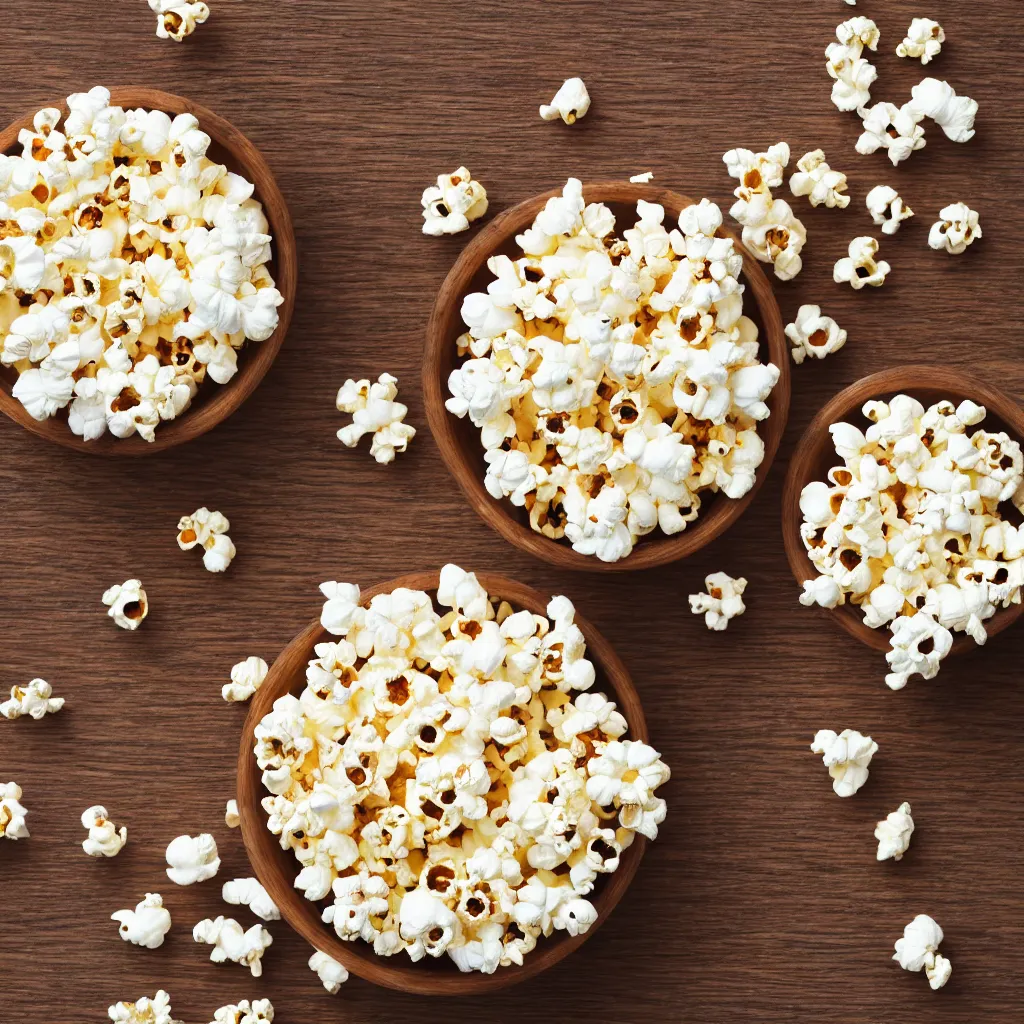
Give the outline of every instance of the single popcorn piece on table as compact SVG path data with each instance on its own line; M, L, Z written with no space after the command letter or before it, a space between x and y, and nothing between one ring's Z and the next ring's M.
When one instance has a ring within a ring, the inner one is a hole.
M844 173L832 170L826 161L824 150L818 149L804 155L797 163L798 170L790 177L790 188L795 197L807 196L813 208L823 204L828 208L846 208L850 202L850 197L844 194L848 188L847 177Z
M883 234L892 235L898 231L903 221L914 216L913 210L905 204L895 188L885 185L878 185L871 189L866 196L866 205L875 225L881 227Z
M487 191L481 183L473 179L469 170L462 165L450 174L438 175L437 184L426 189L422 195L423 233L432 236L451 235L467 230L471 222L485 215L488 208Z
M225 701L232 702L241 702L250 699L264 682L269 671L269 667L264 659L256 656L252 656L234 665L230 674L231 682L223 685L222 690L222 696Z
M922 117L929 117L939 125L948 138L957 143L965 143L975 135L974 124L979 104L969 97L957 95L954 89L947 82L933 78L926 78L912 88L912 98L909 105Z
M339 411L352 415L353 422L337 431L337 437L348 447L353 448L366 433L372 434L370 453L379 464L388 464L394 460L396 452L404 452L416 432L415 428L403 422L408 408L397 401L397 378L384 372L373 385L368 379L356 381L349 378L339 390L335 404Z
M219 916L215 919L205 919L197 924L193 930L194 942L212 945L211 961L221 963L229 960L249 968L252 976L257 978L262 975L262 956L273 941L272 936L262 925L257 924L246 930L235 920Z
M724 631L732 619L744 613L746 609L742 597L747 585L746 578L732 578L722 571L706 576L705 583L707 592L689 595L690 608L693 614L704 614L707 628L714 631Z
M629 181L632 183L639 183L644 184L649 183L653 180L654 176L653 172L647 171L630 176Z
M149 609L148 598L140 580L130 579L123 584L110 586L102 595L102 602L108 606L108 614L119 627L131 631L137 630L148 614Z
M27 810L20 802L23 795L22 788L12 781L5 783L0 783L0 838L15 840L29 837L30 835L26 822Z
M838 260L834 267L833 275L835 283L848 283L855 290L862 290L865 286L878 287L883 285L891 269L889 263L875 260L880 245L877 240L869 236L860 236L852 240L848 248L848 257Z
M273 1006L269 998L255 1001L243 1000L236 1004L230 1004L222 1007L217 1010L210 1024L273 1024L275 1013Z
M983 234L979 221L979 214L962 201L949 205L940 211L940 220L934 223L930 229L928 241L931 248L937 250L945 249L949 254L961 254Z
M225 812L225 824L229 829L234 829L240 827L240 819L238 805L235 799L227 801Z
M245 905L256 915L266 921L279 920L281 915L279 910L262 885L255 877L237 878L224 883L222 890L222 897L225 902L232 905Z
M871 19L858 16L841 23L836 30L837 41L830 43L825 52L827 72L834 81L832 92L832 103L843 112L858 110L865 108L870 100L870 88L877 78L877 68L862 56L865 45L872 51L877 50L880 34L875 23Z
M952 972L951 962L938 953L938 948L945 937L941 928L929 915L919 914L905 927L903 936L895 942L895 952L892 959L896 960L904 970L915 972L924 970L932 990L937 990L947 984Z
M147 893L144 900L137 904L134 911L126 909L118 911L111 915L111 920L119 922L119 934L124 941L151 949L156 949L163 944L165 936L171 927L171 914L164 908L162 898L159 894Z
M349 979L349 972L343 965L327 954L317 950L310 958L308 962L310 969L316 973L321 983L329 994L336 995L342 986Z
M301 864L295 886L322 908L322 918L344 940L369 942L379 956L450 957L460 970L489 972L522 962L540 938L561 930L576 936L592 926L598 914L589 897L638 834L654 839L667 809L656 791L671 774L653 747L626 738L628 724L597 683L571 601L555 596L542 615L514 608L485 591L473 573L446 564L435 594L402 588L362 603L358 586L331 581L322 587L326 599L321 619L333 640L316 646L301 696L283 695L255 729L255 753L268 793L263 802L270 829ZM319 952L309 962L329 991L337 991L348 971Z
M101 805L95 805L85 810L81 816L81 825L89 832L82 844L84 852L91 857L115 857L127 843L127 829L124 825L119 827L109 820L106 808Z
M176 884L185 886L208 880L216 875L220 867L220 861L216 842L212 836L204 833L196 837L185 835L179 836L169 844L166 851L167 875Z
M791 352L794 363L801 364L809 356L813 358L822 359L842 348L847 341L847 332L839 327L835 320L822 314L819 305L805 304L799 308L795 321L786 326L785 332L792 345Z
M131 1003L122 1001L109 1007L108 1012L109 1019L117 1024L184 1024L184 1022L173 1018L169 994L163 990L158 990L153 998L143 997Z
M911 153L926 147L925 129L920 125L923 115L909 103L899 107L889 102L880 102L862 111L863 130L857 141L855 148L859 154L870 155L881 149L885 151L894 167L908 158Z
M52 686L40 677L30 681L25 687L17 686L12 687L10 699L0 703L0 715L9 720L15 720L26 715L37 721L42 719L48 714L53 714L62 709L66 699L52 696Z
M877 823L873 836L878 840L877 861L889 859L899 861L909 848L911 836L914 831L915 826L911 813L911 805L904 801L897 810L888 814L887 818Z
M200 0L193 2L189 0L147 0L151 9L157 16L157 25L156 34L158 38L181 42L195 31L196 26L204 23L208 20L210 12L208 5Z
M868 767L879 746L876 742L854 730L847 729L838 735L832 730L822 729L815 734L810 750L821 755L832 779L834 792L841 797L853 796L868 779Z
M540 117L547 122L561 118L565 124L571 125L588 113L591 100L585 84L581 78L575 77L566 80L559 88L549 104L542 104L539 109Z
M928 18L912 18L906 37L897 45L896 54L900 57L919 58L923 66L927 64L940 53L945 36L942 26L937 22Z
M227 532L230 528L230 521L220 512L201 507L191 515L182 517L178 522L177 544L183 550L190 550L198 546L203 549L203 565L209 572L224 572L228 568L236 554L236 549Z

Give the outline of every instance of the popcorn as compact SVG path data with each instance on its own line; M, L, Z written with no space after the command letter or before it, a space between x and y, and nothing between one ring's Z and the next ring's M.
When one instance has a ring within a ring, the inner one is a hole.
M794 363L799 365L809 356L818 359L822 359L842 348L847 341L847 332L839 327L833 318L822 315L820 307L816 305L806 304L800 307L794 322L786 326L785 332L792 345L791 352Z
M951 975L952 970L950 962L938 953L938 948L944 937L941 927L930 916L921 914L916 916L912 922L905 927L903 937L895 942L895 953L892 959L897 960L904 970L919 972L924 969L932 990L937 990L945 985Z
M151 9L157 16L156 36L161 39L171 39L179 43L193 33L197 25L206 22L210 13L208 5L200 0L193 2L189 0L147 0Z
M115 857L127 843L127 830L125 826L118 827L108 819L106 808L101 805L94 805L81 814L82 827L88 831L88 835L82 844L84 852L91 857Z
M252 656L234 665L231 670L231 682L226 684L222 688L222 696L225 701L232 702L238 702L250 699L260 687L266 678L269 668L265 660L256 656Z
M841 797L853 796L868 779L868 767L879 746L870 737L866 737L854 730L847 729L837 735L833 730L823 729L816 733L811 745L812 752L821 754L832 779L834 792Z
M329 994L336 995L342 986L349 978L349 972L342 964L325 953L317 951L309 958L308 965L317 975L320 981Z
M279 910L262 885L255 877L233 879L223 884L222 891L222 898L227 904L247 906L252 912L266 921L279 920L281 915Z
M855 17L839 25L836 31L837 41L830 44L826 50L826 70L833 80L832 101L837 108L843 111L858 110L866 106L870 98L870 88L877 77L877 70L862 54L865 46L876 51L880 34L874 22L866 17Z
M923 115L909 103L899 107L887 102L880 102L862 112L863 130L855 146L857 152L863 155L870 155L883 148L894 166L907 159L912 152L922 149L926 144L924 128L920 125Z
M119 922L119 933L124 941L151 949L155 949L162 945L165 937L171 926L171 914L164 908L162 898L159 894L147 893L144 900L136 905L135 910L120 910L111 915L111 920Z
M926 680L934 678L938 673L941 662L948 654L952 646L952 634L925 611L917 611L914 615L897 617L890 626L892 632L891 649L885 656L892 671L885 678L886 684L892 689L902 689L912 675L919 674Z
M202 834L196 837L185 835L179 836L168 845L166 852L166 859L169 866L166 873L173 883L184 886L207 880L215 876L219 869L220 863L216 842L210 834Z
M919 115L931 118L940 126L948 138L955 142L962 143L969 141L975 134L974 123L978 108L978 103L968 97L960 97L947 82L931 78L926 78L912 88L912 98L910 105Z
M225 813L225 824L229 829L234 829L240 827L240 819L237 801L234 799L227 801Z
M919 58L924 66L938 55L945 40L944 30L938 22L928 18L913 18L906 36L897 47L896 54L901 57Z
M338 410L353 415L353 423L338 430L337 437L349 448L355 447L361 437L368 433L372 434L370 453L379 464L388 464L394 460L396 452L404 452L416 432L415 428L403 423L408 408L397 401L397 378L384 372L373 385L366 379L355 381L349 378L339 390L336 402Z
M251 1001L243 1000L236 1004L231 1004L221 1007L215 1012L214 1019L210 1024L273 1024L275 1013L273 1006L269 999Z
M695 614L704 614L706 627L710 630L721 631L726 629L732 619L744 613L746 609L742 597L747 585L746 579L741 577L734 579L721 572L707 575L705 582L707 593L689 595L690 611Z
M203 565L209 572L222 572L226 570L235 556L236 549L227 532L230 528L229 520L219 512L200 507L192 515L181 518L178 523L177 544L183 550L190 550L199 545L203 550Z
M282 696L256 728L254 751L269 794L263 801L270 829L301 864L295 885L312 901L327 900L321 917L344 941L362 940L384 957L404 953L414 960L448 956L460 970L491 973L503 965L522 962L539 937L560 930L581 935L597 920L590 895L600 875L612 872L636 833L655 838L668 808L656 792L670 772L652 747L626 738L628 725L611 700L593 688L597 677L570 600L556 596L540 616L490 597L473 574L446 564L434 595L402 588L361 603L358 586L326 582L323 621L337 639L317 646L301 696ZM329 991L336 992L348 975L344 967L318 952L309 961Z
M904 801L897 810L888 814L887 818L877 823L874 835L878 842L877 861L892 859L899 861L909 848L911 836L915 827L911 812L911 805Z
M951 254L960 254L978 238L982 237L982 230L979 223L979 215L966 204L959 202L945 207L940 213L940 220L934 223L930 229L928 241L931 248L938 250L944 249Z
M654 176L653 172L649 171L632 175L629 179L630 183L639 183L646 184L653 180Z
M836 283L849 283L854 290L861 290L864 286L881 287L890 271L890 266L887 262L874 260L880 246L876 239L866 236L860 236L852 240L848 249L849 257L841 259L835 264L833 276Z
M249 968L252 976L259 978L262 974L262 957L273 941L272 936L262 925L256 924L246 931L233 919L219 916L215 919L203 919L193 929L194 942L209 944L214 947L210 956L212 962L221 963L229 960Z
M820 149L804 154L797 165L798 171L790 177L790 186L793 196L807 196L813 208L823 204L828 208L845 208L849 205L850 197L844 194L847 188L847 179L845 174L832 170L826 161L824 151Z
M0 784L0 837L13 840L24 838L28 838L30 834L25 821L28 811L21 805L22 789L14 781Z
M480 218L487 212L488 204L486 189L474 179L467 167L461 166L452 173L438 176L437 183L424 191L421 200L424 221L423 234L435 236L458 233L468 229L471 222Z
M171 1013L170 998L166 991L158 990L153 998L143 997L132 1003L122 1001L110 1006L108 1010L109 1019L117 1024L183 1024L183 1022L172 1018Z
M913 211L907 206L894 188L884 185L878 185L871 189L866 196L866 205L875 225L880 226L884 234L893 235L898 231L902 222L914 215Z
M540 117L546 121L552 121L560 117L566 125L571 125L588 113L591 101L586 86L580 77L567 79L559 88L549 104L542 104L539 109Z
M14 720L26 715L38 721L42 719L48 714L57 713L64 705L66 699L52 696L52 686L40 677L32 680L24 687L12 686L10 699L0 703L0 716L10 720Z
M132 631L137 629L148 614L149 608L147 595L139 579L129 579L124 584L111 586L102 595L102 602L108 606L108 614L119 627Z

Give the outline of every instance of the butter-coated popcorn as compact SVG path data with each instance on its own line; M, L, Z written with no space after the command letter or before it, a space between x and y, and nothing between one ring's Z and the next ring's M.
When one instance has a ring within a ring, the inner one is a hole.
M868 236L859 236L851 241L848 250L848 257L838 260L834 267L833 276L836 283L848 283L855 290L860 290L866 286L879 287L884 283L891 269L889 263L875 260L880 245L877 240Z
M889 813L885 819L878 822L873 835L878 840L877 861L889 859L899 861L908 850L915 827L909 802L903 802L897 810Z
M866 205L875 225L880 226L883 233L889 235L895 234L904 220L914 216L913 210L905 204L896 189L886 185L878 185L871 189L866 196Z
M272 936L262 925L257 924L245 931L236 920L219 916L215 919L205 919L196 924L193 930L194 942L208 944L213 946L210 956L212 962L221 963L229 960L249 968L252 976L257 978L262 975L262 957L273 941Z
M926 147L925 129L919 124L924 115L909 103L899 107L889 102L880 102L862 111L863 130L856 143L856 151L863 155L870 155L881 149L885 150L894 167L909 157L911 153Z
M30 834L26 824L26 816L28 812L20 802L23 794L21 787L11 781L6 783L0 783L0 838L15 840L23 838L28 838Z
M58 712L65 704L65 698L51 696L53 692L51 685L40 677L32 680L24 687L16 685L12 687L10 699L0 703L0 716L12 721L25 715L39 721L47 715Z
M845 729L840 735L829 729L822 729L816 733L811 745L812 752L821 755L832 779L834 792L841 797L853 796L868 779L868 767L879 746L876 742L854 730Z
M800 364L809 356L813 358L822 359L842 348L847 341L847 332L839 327L835 320L822 314L819 305L805 304L799 308L795 321L786 326L785 332L792 345L791 354L795 363Z
M958 96L948 82L932 78L926 78L912 88L912 98L909 105L921 116L930 118L938 124L949 139L955 142L962 143L969 141L975 135L974 124L978 108L978 102L966 96Z
M938 250L944 249L951 254L961 254L978 238L982 237L982 230L979 223L979 215L965 203L959 202L949 205L940 211L940 220L934 223L930 229L928 241L931 248Z
M396 452L404 452L416 432L415 428L403 422L408 410L406 406L397 401L397 378L384 372L373 385L368 379L357 381L350 379L339 389L336 401L337 410L353 415L353 422L337 431L337 437L348 447L355 447L365 434L372 434L370 453L379 464L388 464L394 460Z
M923 66L938 55L945 40L945 33L940 23L928 18L913 18L905 38L897 45L896 54L901 57L919 58Z
M450 174L438 175L437 183L424 191L421 200L424 221L423 234L437 236L458 233L467 229L472 221L479 219L488 211L488 200L486 190L481 183L473 179L469 170L463 165Z
M591 101L586 85L581 78L575 77L564 81L557 91L549 104L542 104L539 109L540 117L547 122L561 118L565 124L571 125L588 112Z
M807 153L798 161L797 170L790 178L790 186L793 196L807 196L812 206L816 207L823 204L828 208L844 208L849 205L850 197L845 194L847 187L847 178L844 173L832 170L826 161L824 151L819 149Z
M236 553L236 549L227 532L230 528L229 520L220 512L201 507L192 514L181 518L178 523L177 544L183 550L190 550L198 545L203 551L203 565L209 572L223 572L228 568Z
M329 994L336 995L342 986L349 978L349 972L342 964L327 954L317 950L310 958L308 962L310 969L316 973L321 983Z
M142 997L132 1003L121 1001L107 1008L109 1019L116 1024L183 1024L183 1022L173 1018L169 994L163 990L158 990L153 998Z
M210 12L208 5L200 0L148 0L150 8L157 16L156 36L161 39L170 39L180 42L193 33L197 25L204 23L208 20Z
M178 885L189 885L215 877L220 865L216 842L212 836L204 833L196 837L185 835L179 836L168 845L166 852L166 860L169 866L166 870L168 877Z
M284 695L256 728L255 753L270 795L263 800L270 829L300 862L296 886L322 907L322 917L344 941L367 941L380 956L406 952L413 960L448 955L461 970L495 971L502 965L521 963L539 937L560 929L575 935L592 926L597 914L588 898L601 874L613 871L635 832L654 838L667 808L654 791L670 777L656 750L626 738L627 722L603 693L591 691L597 678L570 600L554 597L543 615L517 610L487 594L473 574L446 564L435 596L404 589L378 595L364 607L357 586L325 583L322 622L339 640L317 646L302 696ZM348 974L317 955L309 963L333 992Z
M129 579L124 584L111 586L102 594L102 601L108 608L108 614L119 627L132 631L137 630L149 612L148 598L139 579Z
M144 900L137 904L134 910L120 910L111 915L111 919L119 923L119 934L124 941L151 949L155 949L162 945L165 937L171 926L171 914L164 908L162 898L159 894L147 893Z
M895 952L892 958L897 961L903 969L914 972L924 970L932 990L936 990L945 985L951 975L952 970L950 962L938 953L938 948L944 937L942 929L930 916L921 914L905 927L903 936L895 942Z
M101 805L95 805L85 810L81 816L81 826L88 831L88 835L81 845L86 854L93 857L115 857L127 843L127 828L123 826L118 827L108 818L106 808Z
M690 594L689 601L692 614L704 614L707 629L715 631L724 631L732 619L744 613L746 609L742 597L747 585L746 578L731 578L725 573L719 572L708 575L705 580L706 593Z
M266 921L280 920L280 912L262 885L255 877L237 878L224 883L222 890L222 898L227 904L247 906L252 912Z
M232 702L238 702L247 700L252 697L264 682L269 671L266 661L258 656L251 656L244 660L234 665L230 672L231 681L222 687L222 696L225 701Z

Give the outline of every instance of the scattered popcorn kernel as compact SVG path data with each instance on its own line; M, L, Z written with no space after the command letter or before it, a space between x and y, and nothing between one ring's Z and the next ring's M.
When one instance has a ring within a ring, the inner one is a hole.
M960 97L947 82L931 78L926 78L912 88L912 99L909 104L919 115L933 119L942 129L948 138L957 143L968 142L975 135L974 124L979 104L968 96Z
M871 189L866 196L866 205L875 225L880 226L883 233L889 235L895 234L904 220L908 219L914 215L913 211L907 206L894 188L886 185L878 185Z
M832 92L832 103L842 111L854 111L865 107L870 100L870 89L877 77L877 68L862 56L866 38L872 50L877 48L878 34L873 22L866 18L855 18L841 24L837 29L837 41L830 43L825 52L827 73L834 81Z
M219 512L202 507L189 516L182 517L178 523L177 544L183 550L190 550L198 546L203 549L203 565L209 572L224 572L231 563L236 553L236 549L227 532L230 528L230 521Z
M0 715L12 721L26 715L39 721L48 714L56 713L65 705L65 698L52 697L52 686L41 678L32 679L25 687L16 686L12 687L10 700L0 703Z
M841 172L833 171L825 159L824 150L818 149L804 155L797 164L798 170L790 177L790 186L793 196L807 196L813 208L823 204L828 208L845 208L849 205L850 197L844 194L847 189L847 176Z
M795 321L785 327L785 332L792 345L791 354L794 362L799 365L809 356L818 359L822 359L842 348L847 340L847 332L841 329L831 317L823 316L818 305L805 304L799 308Z
M234 799L227 801L225 813L225 823L228 828L232 829L240 827L240 819L237 801Z
M23 794L21 788L14 781L0 784L0 837L13 840L28 838L30 834L25 821L28 812L20 802Z
M880 33L874 21L864 16L856 16L840 24L836 30L837 40L843 45L857 45L868 48L873 51L877 50L880 39Z
M127 828L123 826L118 827L108 819L106 808L101 805L94 805L82 813L81 818L82 827L88 831L88 835L82 844L84 852L91 857L115 857L127 843Z
M897 47L896 54L901 57L919 58L924 66L938 55L945 40L945 34L941 24L928 18L913 18L906 36Z
M485 215L489 206L485 187L474 179L467 167L461 166L452 173L438 176L437 184L426 189L421 198L424 234L435 236L455 234L467 230L471 222Z
M262 956L273 941L272 936L262 925L257 924L245 931L237 921L219 915L216 919L205 919L197 924L193 930L194 942L213 945L210 960L216 963L231 961L249 968L252 976L257 978L262 975Z
M833 730L823 729L816 733L811 746L812 752L820 754L833 780L833 791L840 797L851 797L861 788L868 778L868 767L879 746L876 742L854 730L847 729L837 735Z
M856 151L863 155L870 155L881 149L885 150L894 167L909 157L912 152L924 148L926 144L924 128L920 125L923 115L908 103L899 108L888 102L880 102L862 112L863 130L856 144Z
M923 968L933 991L945 985L951 975L952 970L950 962L938 953L938 948L944 937L941 927L930 916L921 914L916 916L912 922L905 927L903 937L896 940L894 958L905 971L920 972Z
M167 875L174 883L184 886L207 880L215 876L221 866L216 842L210 834L202 834L196 837L185 835L179 836L169 844L166 851Z
M238 702L250 699L260 687L266 678L269 671L269 667L264 659L255 656L251 656L244 660L234 665L231 670L231 682L226 684L222 688L222 696L225 701L232 702Z
M415 428L403 422L408 411L407 407L397 401L397 378L384 372L373 385L368 379L356 381L349 378L339 390L336 401L337 410L353 415L353 422L337 431L337 436L347 447L354 448L365 434L372 434L370 453L379 464L388 464L394 460L396 452L404 452L416 432Z
M572 125L589 111L591 100L585 84L579 77L566 80L555 94L550 104L542 104L539 109L540 117L547 122L560 118L568 125Z
M161 39L170 39L180 42L193 33L197 25L207 22L210 12L208 5L200 0L193 2L189 0L148 0L151 10L157 14L157 23L156 36Z
M875 257L880 246L876 239L866 236L854 238L849 245L849 256L840 260L835 264L833 277L836 283L849 283L854 290L860 290L866 286L879 287L884 283L890 271L890 265L884 261L876 262Z
M897 810L888 814L887 818L877 823L874 835L878 842L877 861L892 859L899 861L909 848L911 836L914 831L915 826L911 813L911 805L904 801Z
M317 951L309 958L308 965L317 975L324 988L332 995L336 995L342 986L349 978L349 972L342 964L325 953Z
M894 690L903 688L913 674L920 674L924 680L935 678L940 668L941 662L951 650L953 641L951 632L940 623L934 620L927 610L920 610L911 615L901 615L893 621L890 627L892 633L891 648L886 657L891 670L885 677L886 684Z
M628 179L632 183L649 183L653 180L654 176L653 172L648 171L633 175Z
M260 882L254 877L234 879L224 883L222 890L222 897L225 902L234 905L245 905L256 915L267 921L280 920L280 912Z
M159 894L147 893L144 900L136 905L135 910L120 910L111 915L112 920L119 922L119 932L124 941L151 949L155 949L162 945L165 937L171 926L171 914L164 908L162 898Z
M269 999L251 1001L243 1000L236 1004L231 1004L221 1007L215 1012L214 1019L210 1024L272 1024L275 1014L274 1009Z
M143 997L132 1003L123 1001L109 1007L108 1012L109 1019L117 1024L184 1024L179 1020L173 1019L169 994L163 990L158 990L153 998Z
M148 614L149 608L147 595L139 579L129 579L124 584L112 586L106 590L102 596L103 603L108 606L108 614L119 627L132 631L137 629Z
M744 613L746 609L742 597L747 585L747 580L743 577L734 579L722 572L709 574L705 580L707 593L689 595L691 613L704 615L707 628L714 631L724 631L732 619Z
M978 238L982 237L982 230L979 223L979 215L966 204L959 202L949 205L940 211L940 220L934 223L930 229L928 241L931 248L937 250L945 249L949 254L961 254Z

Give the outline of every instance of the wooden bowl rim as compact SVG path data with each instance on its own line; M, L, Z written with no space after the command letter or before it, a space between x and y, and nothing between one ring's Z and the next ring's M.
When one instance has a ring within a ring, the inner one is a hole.
M272 243L275 284L285 300L279 308L279 325L268 340L243 346L237 374L226 384L210 387L198 403L177 419L161 423L153 442L147 442L136 434L122 440L107 433L94 441L86 441L71 432L64 412L40 422L31 417L20 402L12 396L9 381L0 375L0 411L32 433L75 451L108 456L137 456L156 453L202 436L235 412L256 388L278 355L288 330L294 307L297 284L297 250L293 226L286 202L267 163L255 145L234 125L199 102L149 87L111 87L111 104L128 108L159 109L173 116L187 111L198 118L202 130L230 157L229 170L240 170L257 187L253 197L261 202L273 236ZM20 129L32 127L34 114L44 107L53 106L67 114L66 99L42 103L0 132L0 153L6 153L16 144Z
M790 397L790 359L781 314L770 283L757 260L744 247L738 233L724 225L717 235L732 238L743 259L743 276L748 287L744 303L753 302L761 327L759 342L781 374L767 402L772 414L757 427L766 447L751 490L737 500L716 493L714 504L685 530L670 537L657 531L640 539L629 556L611 564L573 550L567 542L554 541L530 529L515 517L506 499L496 500L489 495L477 466L465 457L457 436L460 421L446 410L447 378L442 372L445 356L456 341L449 325L458 321L458 307L471 282L489 258L530 222L548 199L561 194L560 187L525 200L496 216L468 243L442 283L427 326L423 368L424 403L428 423L444 463L476 513L505 540L536 557L564 569L599 572L625 572L665 565L693 554L726 532L750 505L770 471L786 427ZM639 199L662 204L671 217L694 202L685 195L654 185L609 181L583 185L585 201L634 205Z
M978 378L949 367L926 364L911 364L880 371L864 377L840 391L821 408L797 444L784 484L782 510L783 539L789 565L798 586L818 575L804 548L799 529L802 517L799 508L800 493L811 477L830 442L828 426L858 413L864 402L876 398L886 398L897 393L935 392L957 401L969 398L985 406L988 414L999 419L1008 430L1024 442L1024 410L1008 395ZM876 650L890 650L889 632L864 625L860 610L855 606L847 604L833 609L822 609L849 634ZM985 623L989 638L1005 630L1024 612L1024 603L1000 610ZM958 633L950 653L959 654L978 649L973 639Z
M540 940L521 966L499 967L495 974L462 973L445 957L443 969L411 962L405 954L379 958L366 943L341 941L330 927L319 921L319 910L292 886L297 869L284 878L275 868L280 849L278 840L266 827L267 816L259 803L265 794L253 751L254 729L280 695L300 689L305 681L282 666L286 658L300 655L303 667L315 644L332 638L316 618L281 651L262 686L254 696L241 733L237 769L237 797L243 842L254 873L281 911L282 919L313 946L338 960L352 973L372 983L396 990L424 995L462 995L489 992L523 981L553 966L581 946L605 922L630 885L646 849L647 840L640 834L623 854L617 871L608 875L593 902L600 916L586 933L573 937L562 931ZM610 643L588 619L577 613L574 620L584 634L589 658L599 673L593 691L607 691L629 722L628 737L649 743L649 733L640 698L625 666ZM509 601L515 608L527 608L544 615L549 600L533 588L498 574L484 572L475 574L490 596ZM438 585L439 571L410 573L376 585L360 594L364 606L375 596L403 587L434 592Z

